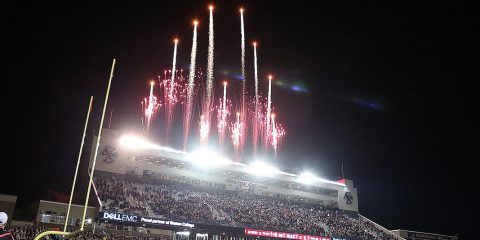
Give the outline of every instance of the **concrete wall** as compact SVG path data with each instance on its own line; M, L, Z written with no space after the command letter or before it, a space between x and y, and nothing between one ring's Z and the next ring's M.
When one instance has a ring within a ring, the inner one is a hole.
M114 130L108 129L103 129L101 140L99 145L98 152L95 169L105 171L122 174L125 174L126 170L128 153L126 149L119 146L119 138L121 137L119 132ZM92 146L90 157L90 163L89 168L90 170L93 163L94 154L96 147L97 137L95 137L91 140L93 141Z
M8 222L12 222L11 221L13 218L14 211L17 199L17 196L12 195L0 194L0 210L1 212L5 212L8 216Z
M421 232L406 230L399 229L398 230L394 230L390 231L392 232L398 236L405 239L406 240L458 240L458 236L451 236L439 234Z
M68 204L48 201L40 200L37 211L36 222L42 222L58 224L63 224L64 222L68 207ZM83 206L79 205L72 205L70 212L69 221L69 225L74 225L80 222L78 220L82 218L83 214ZM89 218L93 220L98 216L98 209L94 207L88 207L87 209L86 218Z
M357 190L353 185L353 181L351 180L343 179L346 185L345 187L341 187L339 188L338 197L338 207L341 209L351 211L358 212L359 208L358 207L358 197ZM351 196L351 203L348 203L347 199L346 194Z

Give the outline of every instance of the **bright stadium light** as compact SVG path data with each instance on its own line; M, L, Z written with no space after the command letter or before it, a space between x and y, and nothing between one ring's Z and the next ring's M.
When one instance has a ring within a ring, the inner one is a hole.
M309 184L314 183L317 179L318 178L309 172L306 172L304 173L303 174L299 176L299 182L303 183L304 184Z
M186 152L155 144L148 141L144 139L142 139L133 135L124 135L126 136L122 136L119 140L119 143L124 147L136 150L143 150L147 149L156 150L173 153L182 154L186 154Z
M268 165L267 163L259 161L257 161L250 164L250 166L248 168L250 173L260 176L272 176L279 172L279 171L276 167Z
M230 160L227 159L221 156L216 152L208 148L199 148L191 154L190 155L189 160L194 163L204 168L209 168L218 166L224 164L230 163Z
M125 135L127 136L122 136L119 141L121 145L129 148L136 149L147 149L154 148L158 147L156 145L145 140L132 135Z

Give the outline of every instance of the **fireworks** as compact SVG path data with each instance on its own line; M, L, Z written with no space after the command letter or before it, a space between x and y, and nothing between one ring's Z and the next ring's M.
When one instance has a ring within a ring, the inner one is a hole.
M209 131L211 123L212 97L213 99L213 78L214 56L214 40L213 9L213 5L209 5L209 34L208 57L207 68L206 91L205 100L203 103L203 111L201 120L200 125L200 142L204 144L208 142Z
M275 156L277 153L278 147L283 137L286 133L283 127L275 122L275 114L271 114L271 127L272 131L271 132L271 145L274 150Z
M232 141L235 151L236 152L238 158L239 151L240 153L242 134L241 136L243 125L242 127L242 123L240 121L240 112L237 112L236 115L236 121L233 123L232 123L230 128Z
M246 99L246 85L245 64L245 41L244 20L243 15L244 9L240 7L239 12L240 10L241 24L241 66L242 80L241 101L241 122L242 126L241 133L242 138L240 140L240 146L243 146L246 134L246 120L247 116Z
M153 95L153 93L154 81L150 81L150 94L148 99L147 101L146 97L142 103L143 121L146 124L145 129L147 135L149 132L151 123L154 118L158 112L159 109L161 105L160 104L157 100L157 97Z
M227 126L228 117L230 113L230 105L232 104L227 105L227 101L226 92L227 82L224 82L223 85L224 86L223 91L223 97L219 102L219 107L217 107L217 126L218 132L219 144L221 149L223 148L225 133Z
M176 92L175 93L176 88L175 84L176 68L176 61L177 49L178 39L174 39L174 47L173 60L171 74L171 79L169 84L165 84L165 92L164 96L165 100L166 118L166 141L168 142L172 120L174 108L177 101Z
M258 81L257 60L257 53L256 49L257 43L253 41L254 51L254 65L255 85L255 99L254 106L253 127L252 133L253 147L253 154L255 155L256 153L258 141L258 135L260 123L259 122L260 118L259 117L260 108L259 110L260 103L259 105L258 85Z
M190 133L191 126L198 124L198 136L200 144L207 144L210 137L210 128L216 124L218 141L221 150L230 140L238 160L240 159L247 141L247 125L251 126L252 132L251 144L255 155L257 151L257 145L262 144L266 153L272 150L276 156L286 131L280 123L273 112L272 91L272 75L268 75L268 93L267 98L262 98L259 92L257 57L257 43L253 41L254 59L254 71L255 83L254 96L249 97L246 90L245 51L245 37L243 13L243 8L240 9L241 31L241 72L242 76L240 98L231 97L227 99L227 81L223 82L223 97L215 99L214 92L214 39L213 6L209 5L209 11L208 46L207 67L205 71L196 71L197 35L198 20L193 21L193 36L188 80L183 74L183 69L176 70L178 39L174 39L174 46L172 68L164 71L163 78L159 77L159 95L163 94L162 103L159 102L153 92L154 82L150 83L150 95L142 101L143 115L142 119L146 133L150 132L150 127L159 112L165 113L165 134L167 144L175 115L175 109L178 104L183 105L183 148L186 150L191 140ZM228 130L231 139L224 139ZM165 106L165 111L159 111L161 106ZM230 114L233 109L237 109L236 114ZM237 84L232 81L232 85Z
M183 127L184 132L183 137L184 135L184 141L183 146L185 150L186 148L189 135L190 125L191 120L192 116L193 94L194 90L195 66L196 59L197 45L197 29L198 21L194 19L193 25L194 23L193 38L192 43L191 58L190 65L189 78L186 95L187 98L185 104L184 119L183 124L184 122L184 129Z
M266 123L264 137L264 147L266 148L271 139L270 137L271 135L271 92L271 84L273 76L271 75L268 76L269 81L268 88L267 106L266 115L265 113L266 119Z

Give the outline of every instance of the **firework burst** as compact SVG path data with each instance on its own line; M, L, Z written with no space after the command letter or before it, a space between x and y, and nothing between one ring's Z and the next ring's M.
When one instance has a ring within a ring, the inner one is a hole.
M273 151L277 155L279 147L286 133L285 128L281 125L273 112L272 91L272 75L268 75L268 94L262 96L259 91L257 57L257 43L253 42L254 80L255 78L254 96L248 96L246 79L244 12L243 8L240 9L241 45L241 72L242 78L239 83L232 83L235 89L241 90L227 98L227 86L226 81L223 86L223 97L215 98L214 89L214 37L213 6L209 5L209 11L207 68L203 70L196 70L197 44L197 35L198 21L193 21L193 36L188 77L184 77L183 70L177 70L177 54L178 40L174 39L173 59L171 69L164 71L163 76L159 78L159 93L162 101L161 103L153 93L153 82L150 87L150 95L142 101L142 123L147 134L161 107L166 108L160 112L165 114L165 142L169 144L169 135L173 128L176 107L181 104L183 108L183 147L186 151L190 140L190 131L192 127L196 128L198 122L198 134L201 144L207 144L210 137L211 129L216 123L218 141L221 150L225 147L227 141L231 141L237 158L240 159L246 145L252 145L254 157L258 146L263 146L266 153ZM227 132L231 134L231 138L224 138ZM251 139L246 138L251 130ZM230 114L233 110L237 114Z
M241 145L242 141L241 141L243 136L242 135L242 128L243 128L240 118L241 113L237 111L236 116L236 120L235 122L231 124L230 128L232 141L237 158L239 157L239 154L242 146Z
M141 104L142 108L143 116L142 122L146 123L145 124L144 129L146 134L148 135L150 130L150 127L152 122L156 116L161 106L161 104L157 101L157 97L153 95L153 93L154 81L150 81L150 92L149 97L144 99Z
M219 141L220 149L223 149L225 134L225 132L227 128L228 122L228 118L230 114L231 104L231 102L227 100L226 93L227 82L224 82L223 85L224 86L223 91L223 96L224 97L219 100L219 106L217 106L217 121L218 137Z

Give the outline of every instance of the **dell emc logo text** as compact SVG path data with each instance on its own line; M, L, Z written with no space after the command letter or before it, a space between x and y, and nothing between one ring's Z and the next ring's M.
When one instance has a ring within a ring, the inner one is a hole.
M108 219L120 221L135 222L137 222L137 216L131 216L123 214L115 213L109 213L105 212L103 217L105 218L103 219Z

